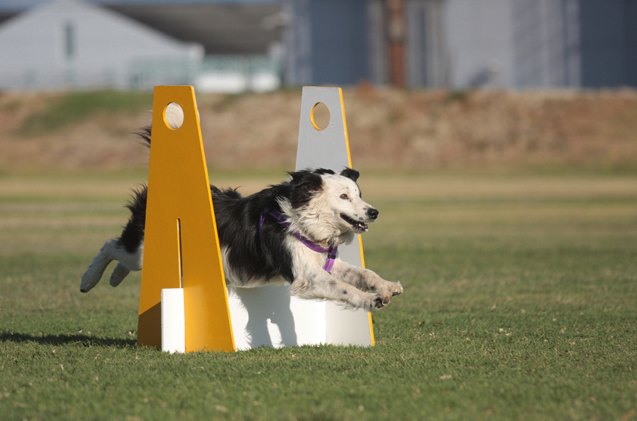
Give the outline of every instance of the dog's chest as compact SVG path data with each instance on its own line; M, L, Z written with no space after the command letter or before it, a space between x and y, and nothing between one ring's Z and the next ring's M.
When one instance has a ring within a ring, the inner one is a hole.
M291 237L286 240L286 244L291 254L293 266L293 273L298 276L303 276L303 274L314 273L318 270L322 270L327 258L326 254L317 252L309 248L297 239L292 237Z

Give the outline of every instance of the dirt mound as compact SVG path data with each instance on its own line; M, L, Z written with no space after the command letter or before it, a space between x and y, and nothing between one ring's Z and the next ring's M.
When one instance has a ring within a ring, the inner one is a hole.
M631 90L600 92L461 92L403 91L362 86L344 91L353 158L356 166L371 169L389 169L399 167L409 169L493 165L566 164L570 165L627 166L637 162L637 92ZM0 166L6 170L73 169L119 169L146 166L148 154L133 135L135 130L150 123L151 95L135 93L128 94L94 93L77 102L77 94L0 93ZM260 95L198 95L198 103L209 164L218 169L250 169L289 168L293 167L299 119L300 89Z

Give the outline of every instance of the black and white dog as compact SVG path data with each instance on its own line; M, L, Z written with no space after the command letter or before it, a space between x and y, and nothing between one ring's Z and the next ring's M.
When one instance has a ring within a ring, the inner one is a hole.
M371 270L355 267L336 257L338 245L352 241L355 235L368 230L368 224L378 217L379 212L363 200L357 181L359 174L356 170L346 168L340 174L324 169L290 172L291 180L267 188L244 198L235 189L221 190L211 185L212 194L226 282L233 287L252 287L287 281L291 294L302 298L335 300L351 307L369 310L387 305L392 297L403 293L401 283L386 281ZM132 214L120 237L106 241L82 277L80 291L87 292L99 282L108 264L115 259L118 263L110 278L110 284L115 287L132 271L141 270L142 262L147 191L145 187L137 192L128 207Z

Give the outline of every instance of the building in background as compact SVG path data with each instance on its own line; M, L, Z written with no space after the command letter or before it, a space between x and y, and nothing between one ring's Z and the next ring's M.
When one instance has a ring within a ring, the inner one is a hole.
M289 82L294 84L323 83L348 84L366 81L378 84L391 84L399 86L460 89L481 88L589 88L637 86L637 0L303 0L283 0L284 8L292 16L285 38L287 57L286 68Z
M409 32L408 40L409 76L410 86L448 86L454 88L492 87L499 88L552 88L559 87L588 88L637 86L637 1L631 0L478 0L406 0Z
M260 92L278 89L282 81L281 67L282 55L280 40L282 19L280 6L276 1L218 0L190 0L186 2L172 1L141 1L104 0L103 7L183 42L195 42L204 48L204 58L201 64L196 70L191 82L199 91L232 92L255 91ZM160 74L163 67L160 63L146 62L146 70L149 80L161 79ZM188 69L183 68L184 73L189 74Z
M145 61L153 61L169 63L180 63L189 68L194 68L202 61L204 51L200 45L181 42L102 8L73 0L57 0L31 9L3 23L0 27L0 87L18 89L51 89L111 87L116 88L144 87L145 81L142 74ZM184 83L189 81L187 74L165 74L166 83Z
M241 92L247 90L266 91L281 87L280 50L277 41L281 26L277 24L280 7L275 4L243 4L239 2L189 3L185 4L148 2L114 2L102 3L77 0L52 0L39 2L31 8L9 9L0 14L0 89L94 89L99 88L146 89L159 84L194 84L200 91Z
M590 88L637 86L637 0L187 0L0 0L0 87L107 87L144 88L161 83L189 83L201 90L231 92L272 90L284 85L323 84L347 85L366 83L406 87L462 89L485 88L507 89ZM23 4L21 15L7 9L6 4ZM64 3L68 17L50 13ZM89 13L97 23L89 26L84 22ZM26 3L39 5L24 11Z
M370 35L368 18L370 2L363 0L284 0L284 12L288 17L284 41L286 57L285 68L286 83L294 85L309 84L338 84L349 85L371 79L371 66Z

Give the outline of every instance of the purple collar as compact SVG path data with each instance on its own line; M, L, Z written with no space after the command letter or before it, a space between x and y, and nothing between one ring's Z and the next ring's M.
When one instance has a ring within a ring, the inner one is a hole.
M308 248L318 253L327 254L327 259L323 269L329 273L331 272L338 250L338 246L331 246L328 248L323 247L313 242L297 232L290 231L289 234L293 236ZM260 215L258 228L260 233L265 221L266 215L271 217L273 219L280 225L285 228L289 228L290 224L287 220L284 214L276 210L266 209Z

